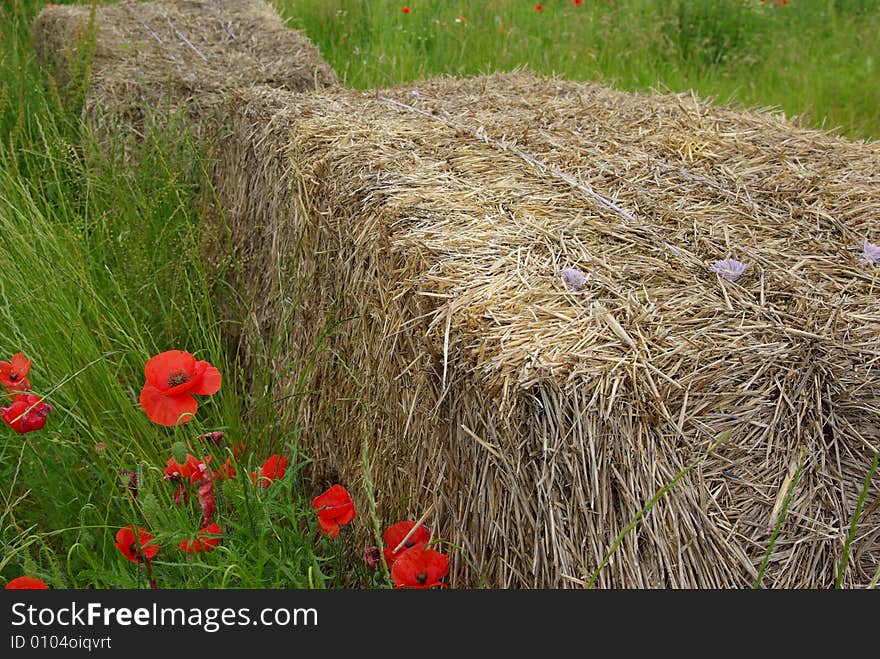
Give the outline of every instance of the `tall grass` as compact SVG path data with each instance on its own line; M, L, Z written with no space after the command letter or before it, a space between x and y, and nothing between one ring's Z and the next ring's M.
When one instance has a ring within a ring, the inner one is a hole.
M809 125L837 128L850 137L876 139L880 134L880 6L879 0L791 0L787 6L751 0L585 0L578 6L570 0L546 0L540 12L531 0L459 0L450 3L433 0L277 0L276 4L292 26L304 29L348 86L363 88L385 86L437 74L470 75L521 67L578 80L595 80L628 90L695 90L697 94L744 106L776 106L790 115L801 115Z
M334 573L332 547L321 545L301 475L305 457L296 453L295 442L261 414L257 423L247 415L256 402L225 352L222 325L211 304L212 281L200 257L201 231L195 198L204 165L199 150L177 133L161 131L148 135L137 161L123 162L118 153L101 151L81 129L76 104L66 106L33 61L27 30L41 3L15 1L0 8L0 263L0 360L22 351L32 360L32 388L53 407L46 429L22 436L0 426L0 573L6 580L25 573L42 578L53 587L145 587L146 573L123 559L113 544L116 530L129 523L148 528L163 546L155 565L156 576L162 587L319 587L350 577ZM175 486L163 480L162 469L178 441L199 455L207 449L195 439L208 430L224 430L227 442L213 452L215 461L224 461L233 445L245 444L237 480L217 484L218 511L225 533L217 550L192 558L176 547L200 527L197 502L177 507L170 502ZM187 350L219 367L225 378L220 393L201 401L197 420L171 429L152 424L137 404L147 358L166 349ZM293 457L284 481L263 490L252 487L248 475L272 451ZM136 472L139 492L133 497L120 470Z

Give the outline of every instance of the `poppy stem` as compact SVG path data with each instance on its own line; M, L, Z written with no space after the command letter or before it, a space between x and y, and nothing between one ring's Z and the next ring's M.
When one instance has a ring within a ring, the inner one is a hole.
M156 580L154 577L152 567L152 561L148 559L145 562L147 569L149 582L150 584L150 588L154 590L158 590L158 585Z

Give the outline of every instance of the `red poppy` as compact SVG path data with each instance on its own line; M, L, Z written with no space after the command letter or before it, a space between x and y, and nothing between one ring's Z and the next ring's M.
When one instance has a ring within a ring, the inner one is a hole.
M202 478L211 460L211 456L206 456L201 460L190 454L187 454L184 464L179 463L172 457L167 461L166 466L163 470L164 479L169 480L176 480L189 479L191 483L195 483Z
M159 543L150 542L154 538L147 530L140 527L130 525L120 529L115 536L116 540L115 545L126 559L135 563L141 563L148 562L154 559L159 550Z
M220 389L222 379L219 370L205 361L197 361L193 355L187 352L176 350L171 350L152 357L145 366L146 381L140 394L140 405L152 422L165 426L174 426L192 420L199 406L193 395L212 395Z
M217 444L221 443L224 438L224 434L223 431L212 431L200 436L204 441L212 443Z
M381 553L378 546L372 546L364 549L363 559L368 570L374 571L378 568L381 555Z
M6 590L38 590L49 589L48 585L38 578L27 576L21 576L10 581L5 587Z
M213 482L210 470L206 470L203 474L198 486L198 501L203 513L203 526L207 526L213 518L215 510L215 498L213 486Z
M30 390L30 384L27 377L31 364L27 357L21 353L17 353L12 357L10 362L0 361L0 383L12 392L24 392Z
M185 540L179 544L182 551L193 553L208 552L213 550L219 542L222 531L216 522L200 529L198 537L193 540Z
M410 7L406 6L402 7L402 12L405 14L409 14L411 10Z
M449 566L447 557L443 554L434 550L413 548L405 552L396 560L391 568L391 577L396 588L426 589L436 587L447 587L440 580L448 574Z
M544 8L542 4L536 4L534 8L537 11L542 11Z
M132 497L136 498L138 494L138 482L137 473L131 470L124 469L119 471L120 478L123 486L127 488Z
M417 522L409 521L401 521L387 528L384 533L383 537L385 548L383 551L387 566L392 566L397 559L406 551L413 548L423 549L430 540L430 532L428 528L422 525L409 537L401 548L395 552L395 548L399 545L413 528Z
M233 465L233 460L230 455L225 463L219 466L217 470L213 474L214 478L222 480L233 479L237 473Z
M577 5L581 5L583 1L584 0L573 0L573 4Z
M261 473L258 480L257 471L253 471L250 476L253 482L261 487L268 487L273 480L282 478L285 473L288 459L286 456L280 458L278 454L272 454L263 464L261 468Z
M313 500L312 507L316 510L322 532L332 538L339 534L340 526L347 524L355 518L355 510L354 503L350 494L345 488L338 484L334 485Z
M20 434L38 430L44 427L48 414L52 411L52 407L44 403L39 396L32 394L17 394L9 407L0 407L0 414L5 422L14 430Z

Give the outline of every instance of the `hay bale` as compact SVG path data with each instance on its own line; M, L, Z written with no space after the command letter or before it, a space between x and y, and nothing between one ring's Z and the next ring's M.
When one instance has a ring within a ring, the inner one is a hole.
M303 441L319 477L351 486L365 511L365 458L384 524L432 510L427 524L452 545L454 586L565 587L586 583L620 533L637 520L595 582L602 587L751 587L767 558L764 587L832 586L862 485L879 445L880 269L858 259L863 238L880 242L880 144L847 141L764 112L715 107L690 95L631 94L591 85L507 73L466 80L440 79L369 93L335 89L299 96L261 87L236 92L226 113L227 129L213 176L239 266L236 283L249 316L248 348L273 369L289 368L288 405L299 405ZM860 518L843 586L865 586L880 562L880 512ZM735 283L709 270L713 262L731 257L749 265ZM586 273L581 291L566 286L561 272L570 266ZM687 473L639 520L642 506L683 471ZM879 495L875 477L868 501Z
M169 116L185 109L185 122L199 135L228 89L259 83L293 91L304 91L338 84L336 75L309 40L300 32L287 28L273 8L261 0L162 0L147 2L128 1L96 6L54 6L43 9L33 22L32 39L37 56L50 70L71 99L84 101L83 114L101 135L143 133L150 116L164 123ZM86 75L85 91L78 87L81 75Z

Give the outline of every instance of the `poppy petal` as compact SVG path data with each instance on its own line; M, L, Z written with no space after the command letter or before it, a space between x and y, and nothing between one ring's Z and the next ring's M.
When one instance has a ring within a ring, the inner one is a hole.
M30 360L22 353L16 353L11 359L11 364L12 370L22 377L26 376L29 371L31 364Z
M170 389L168 382L168 375L174 371L182 370L191 376L194 372L196 360L192 354L184 351L176 350L171 350L156 355L148 360L145 366L145 374L147 383L162 391Z
M353 504L349 507L347 506L345 511L341 514L336 517L336 523L340 525L345 525L352 521L355 517L355 510Z
M212 395L218 391L221 387L222 377L220 372L216 367L212 366L207 362L197 362L196 367L198 369L204 365L204 370L201 374L201 377L194 378L192 387L189 393L200 395Z
M5 587L6 590L37 590L48 589L48 585L38 578L27 576L22 576L11 580Z
M332 520L326 520L320 517L319 518L319 524L322 531L331 538L335 538L339 534L340 530L339 525Z
M168 396L158 389L149 384L145 384L140 395L140 404L151 421L164 426L175 426L191 420L196 414L198 405L195 399L187 393L175 396Z

